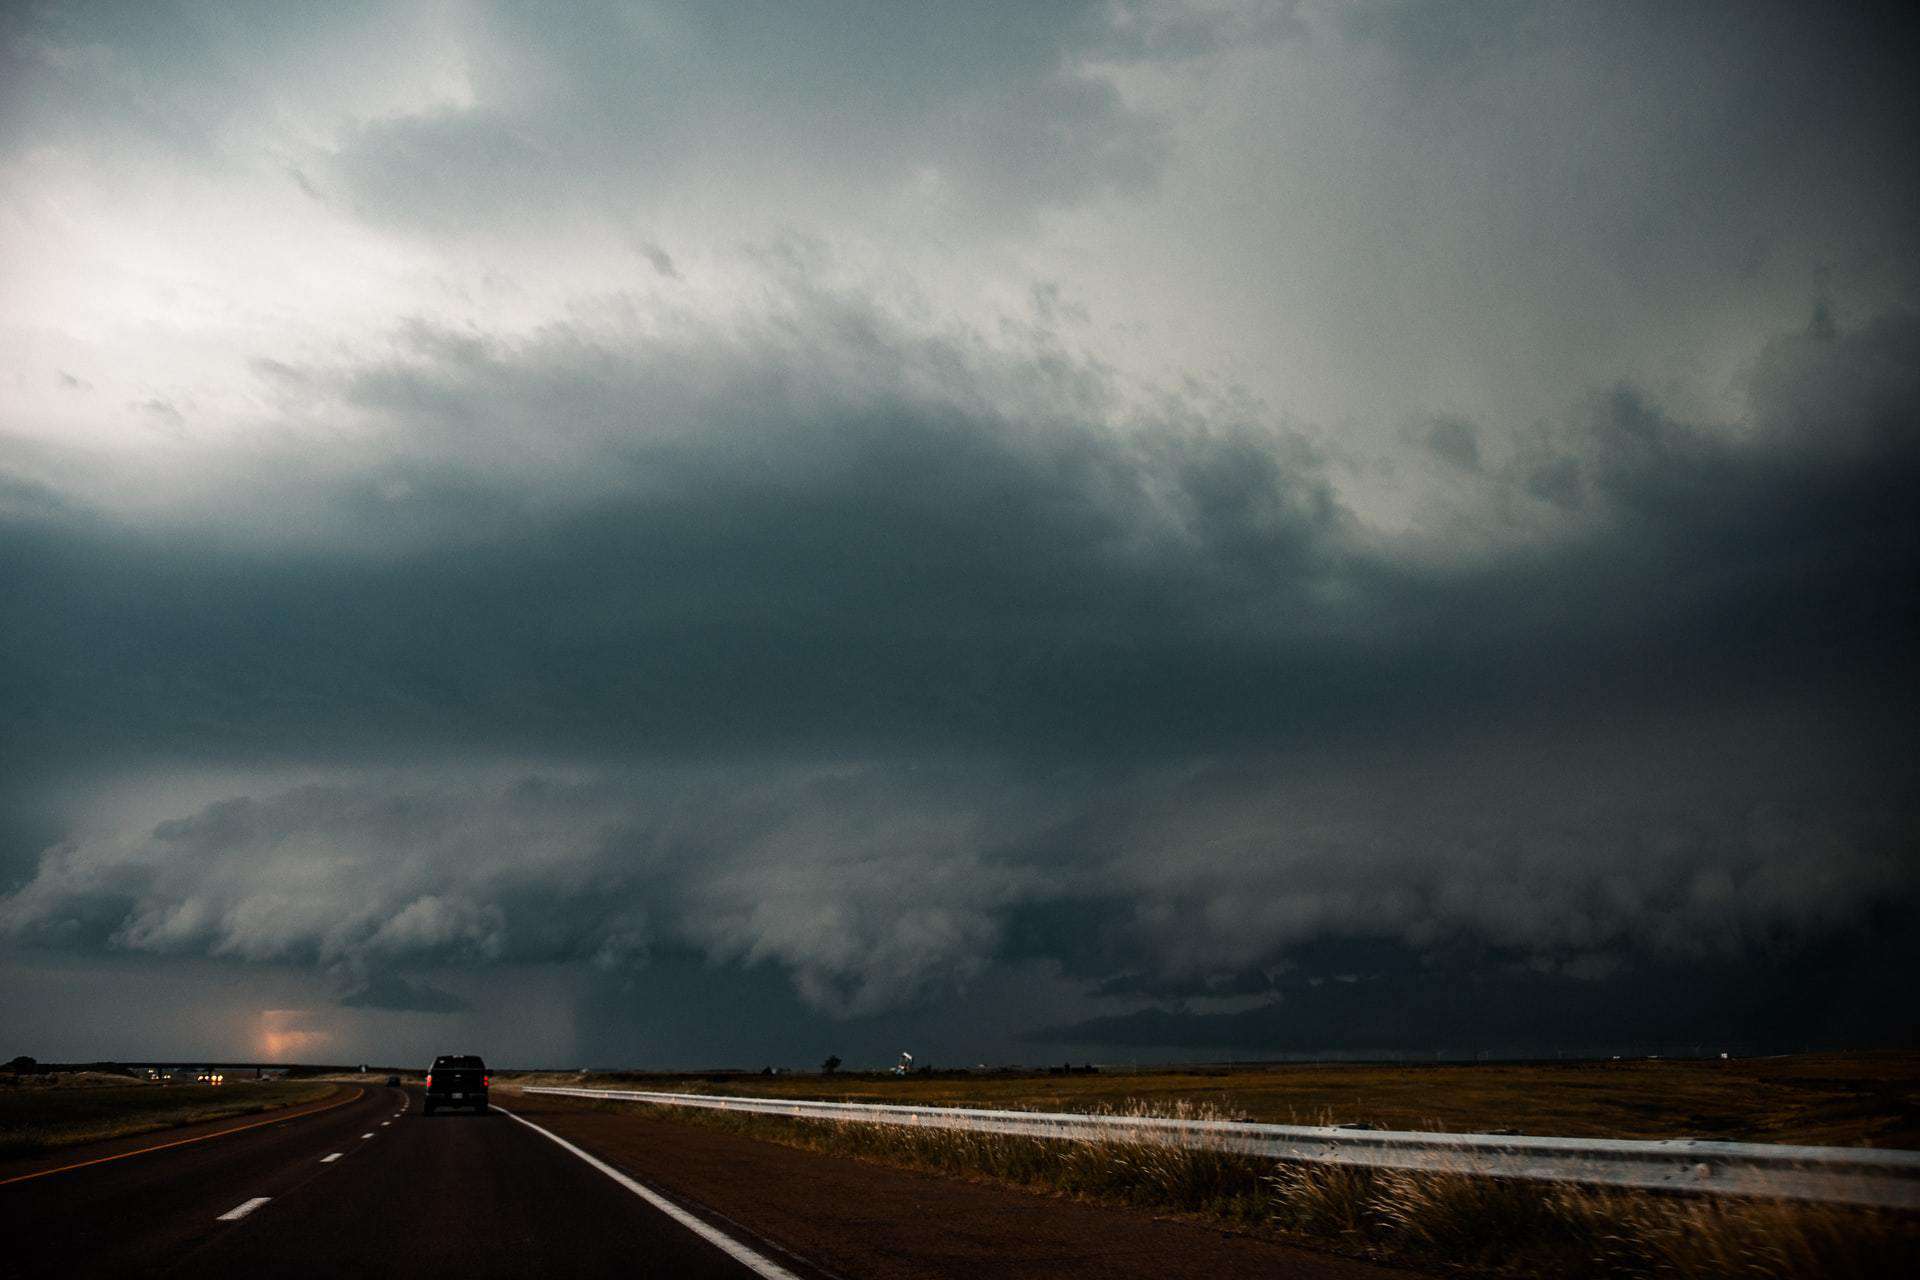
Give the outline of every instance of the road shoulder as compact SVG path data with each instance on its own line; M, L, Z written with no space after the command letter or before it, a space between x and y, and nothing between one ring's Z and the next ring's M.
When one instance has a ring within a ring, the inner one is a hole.
M895 1278L965 1275L990 1280L1080 1274L1144 1280L1249 1276L1311 1280L1404 1280L1410 1273L1184 1219L1040 1194L1002 1185L897 1169L788 1147L679 1121L651 1108L611 1111L566 1099L516 1094L503 1102L704 1217L843 1275Z

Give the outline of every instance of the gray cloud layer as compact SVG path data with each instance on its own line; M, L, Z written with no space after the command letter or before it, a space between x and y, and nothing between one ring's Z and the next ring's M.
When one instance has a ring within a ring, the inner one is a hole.
M1343 513L1314 450L1282 431L1176 404L1148 423L1090 420L1113 405L1096 370L896 332L874 311L808 294L792 331L619 347L605 334L556 330L518 347L410 330L389 362L298 375L337 409L405 419L404 447L330 480L269 468L254 477L302 539L266 525L225 546L199 526L136 535L21 488L7 525L16 642L7 691L26 755L156 741L230 759L239 740L268 755L572 754L588 762L574 781L535 769L426 786L404 774L243 796L48 851L4 906L7 929L22 941L323 964L351 974L450 961L641 963L654 947L782 968L814 1005L862 1016L952 992L1021 946L1092 978L1127 969L1197 991L1328 937L1509 952L1555 971L1606 972L1639 957L1734 956L1828 939L1912 899L1910 777L1884 695L1911 687L1913 412L1920 323L1907 316L1777 341L1757 364L1750 421L1714 431L1674 422L1630 389L1599 396L1560 425L1487 442L1470 488L1446 516L1475 534L1381 540ZM1093 929L1028 927L1060 912Z
M1724 993L1807 965L1837 986L1884 966L1915 899L1914 663L1920 338L1908 35L1866 9L1814 19L1789 6L1193 6L1166 2L980 8L657 4L372 6L352 19L192 4L49 6L0 18L0 174L21 191L0 241L0 707L0 979L23 957L159 956L182 971L302 972L361 1017L474 1018L459 973L573 974L599 1018L637 1020L622 984L653 971L691 1026L700 990L790 988L793 1026L821 1010L871 1031L1004 1004L1001 1044L1039 1026L1048 1043L1372 1046L1458 978L1502 1029L1543 1000L1630 1017L1631 983L1711 973L1729 1034L1780 1038L1814 1025L1807 990L1777 1010ZM1909 1018L1899 995L1850 1005L1835 1035L1881 1037Z

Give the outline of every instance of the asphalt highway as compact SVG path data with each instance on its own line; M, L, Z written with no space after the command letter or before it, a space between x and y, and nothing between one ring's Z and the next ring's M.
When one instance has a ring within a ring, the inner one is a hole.
M350 1093L341 1105L205 1140L181 1142L157 1133L137 1153L0 1182L0 1276L455 1276L659 1276L764 1280L786 1268L805 1280L813 1273L789 1260L756 1269L697 1232L701 1224L676 1219L595 1164L504 1112L422 1115L418 1094L375 1086Z
M1041 1280L1088 1274L1122 1280L1406 1280L1408 1273L1197 1222L866 1163L691 1124L660 1108L608 1106L496 1089L492 1112L423 1115L418 1091L353 1085L322 1105L73 1148L41 1159L0 1163L0 1278L51 1276L332 1277L622 1276L789 1280Z

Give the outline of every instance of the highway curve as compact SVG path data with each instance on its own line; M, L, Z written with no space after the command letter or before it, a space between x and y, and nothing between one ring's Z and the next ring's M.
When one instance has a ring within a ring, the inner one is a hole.
M423 1116L417 1093L374 1086L323 1110L252 1122L213 1138L186 1130L65 1153L63 1160L0 1169L0 1276L457 1276L636 1276L835 1280L953 1276L1300 1277L1304 1280L1381 1280L1400 1273L1178 1220L1036 1196L1005 1188L897 1171L746 1139L641 1110L608 1112L555 1099L496 1094L512 1112Z

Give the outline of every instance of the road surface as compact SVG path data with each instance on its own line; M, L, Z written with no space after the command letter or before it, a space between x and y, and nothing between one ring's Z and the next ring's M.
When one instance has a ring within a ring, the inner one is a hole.
M341 1275L725 1277L729 1280L892 1280L897 1277L1184 1276L1366 1280L1407 1275L1191 1223L1047 1198L1001 1187L906 1173L761 1142L640 1111L622 1112L495 1092L510 1111L422 1115L417 1091L355 1086L323 1109L142 1136L0 1169L0 1276L337 1276Z

